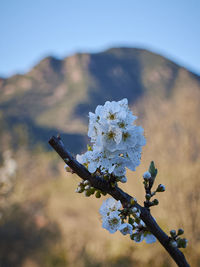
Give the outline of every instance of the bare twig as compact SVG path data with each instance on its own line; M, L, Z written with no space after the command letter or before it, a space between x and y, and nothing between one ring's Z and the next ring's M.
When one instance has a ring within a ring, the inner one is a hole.
M128 194L121 189L117 186L113 186L107 181L101 177L94 175L90 174L89 171L74 158L71 155L65 148L63 143L61 139L53 136L49 141L49 143L51 146L59 155L70 168L80 177L84 180L89 180L90 184L97 189L98 189L109 194L114 198L121 201L123 207L127 207L130 203L130 202L133 197ZM168 252L177 264L178 266L183 267L190 267L186 260L184 254L177 248L172 247L170 244L170 239L168 235L162 230L151 215L149 209L141 206L137 202L133 205L140 210L141 214L140 216L148 228L148 229L159 241L162 245Z

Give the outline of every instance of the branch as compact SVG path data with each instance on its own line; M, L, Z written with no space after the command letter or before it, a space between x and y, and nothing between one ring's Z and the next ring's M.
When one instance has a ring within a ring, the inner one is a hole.
M118 187L119 186L112 187L110 183L101 177L92 174L81 164L74 158L72 156L65 148L63 143L60 137L53 137L48 141L51 146L59 155L68 166L80 177L84 180L89 180L89 181L93 187L109 194L114 198L121 201L123 207L127 207L130 203L130 201L133 197L128 194ZM159 241L162 245L168 252L177 264L178 266L183 267L188 267L190 266L187 262L183 253L177 248L175 248L170 245L170 241L169 237L159 226L151 215L149 209L141 206L137 202L133 205L141 212L140 216L148 228L148 229Z

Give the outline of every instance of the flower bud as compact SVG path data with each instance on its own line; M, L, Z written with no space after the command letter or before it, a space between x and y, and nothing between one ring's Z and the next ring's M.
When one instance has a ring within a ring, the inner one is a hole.
M177 235L182 235L184 232L184 230L180 228L179 230L178 228L178 232Z
M151 175L149 171L148 171L143 174L143 178L146 180L149 180L151 177Z
M188 240L184 238L182 240L182 248L186 248L187 246Z
M176 231L175 230L171 230L170 233L171 236L174 237L176 236Z
M146 194L146 196L145 196L147 200L150 200L151 199L151 195L150 194Z
M187 239L183 238L184 239L178 238L177 241L178 247L181 248L186 248L188 241Z
M82 181L78 183L78 186L83 186L83 181Z
M90 185L86 185L85 188L85 190L89 190L90 189Z
M95 194L96 199L97 198L100 198L101 196L100 192L98 190Z
M135 205L133 204L137 203L137 199L135 198L131 198L130 203L131 205Z
M152 177L155 179L155 178L157 174L157 168L156 170L155 165L153 161L150 163L149 170L149 171Z
M132 210L133 213L136 213L138 211L136 207L133 207Z
M91 195L90 191L84 191L85 196L88 197Z
M164 192L165 190L165 186L163 184L159 184L156 190L158 192Z
M90 193L93 194L95 193L95 188L94 187L90 187Z
M85 190L83 188L79 187L74 191L77 193L81 193Z
M171 246L175 248L176 247L178 246L176 241L175 240L171 240L170 242Z
M158 205L159 203L158 199L155 199L152 201L153 205Z
M84 180L83 184L85 185L89 185L91 183L87 180Z
M66 164L65 164L64 168L66 172L71 172L71 168Z
M121 178L120 181L120 182L125 183L127 182L127 178L125 176Z

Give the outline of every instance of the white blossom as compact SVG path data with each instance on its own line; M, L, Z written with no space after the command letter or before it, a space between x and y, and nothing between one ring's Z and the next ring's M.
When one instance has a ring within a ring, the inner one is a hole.
M110 233L114 233L118 230L121 225L121 219L117 211L114 211L110 213L109 216L107 216L103 217L102 226L103 228L107 229Z
M149 232L145 232L144 234L144 238L147 244L150 244L156 242L156 237L152 234Z
M109 198L105 200L100 208L99 211L102 216L103 217L108 216L113 212L117 212L119 215L119 209L123 208L122 207L121 202L119 201L117 201L113 198Z
M126 182L126 168L135 171L135 169L140 163L142 148L145 144L145 140L142 127L134 125L133 123L137 117L133 115L131 111L128 107L128 99L123 99L120 101L107 101L104 106L100 105L96 107L95 113L89 112L89 124L88 135L91 139L92 149L81 155L77 155L77 160L88 168L89 172L94 173L98 170L103 174L112 174L116 177L118 181Z
M123 235L132 234L133 229L132 225L127 223L123 223L123 225L122 223L118 230L119 230Z
M135 221L134 223L135 231L133 235L134 236L133 240L138 243L143 242L141 241L145 240L147 244L153 243L157 241L156 240L155 236L148 231L145 224L141 219L139 224L138 225Z

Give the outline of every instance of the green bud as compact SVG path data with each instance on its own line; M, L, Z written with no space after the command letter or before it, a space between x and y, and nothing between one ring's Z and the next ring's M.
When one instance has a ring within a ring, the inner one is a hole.
M90 187L90 193L93 194L94 194L96 190L95 189L94 187Z
M91 195L90 191L86 190L88 191L84 191L85 196L88 197Z
M153 179L154 178L155 178L157 174L157 169L155 167L154 161L151 161L149 168L149 171Z
M182 240L182 248L186 248L187 246L188 240L184 238Z
M158 199L155 199L152 201L153 205L158 205L159 203Z
M132 205L134 205L136 202L137 204L137 202L136 198L131 198L130 203Z
M66 166L65 169L66 172L71 172L72 171L70 167L68 166Z
M171 230L170 233L171 236L174 237L176 236L176 231L175 230Z
M97 198L100 198L101 196L100 191L97 191L95 194L96 199Z
M183 238L184 239L178 238L177 241L178 247L181 248L186 248L188 240L187 242L187 239Z
M170 242L171 246L175 248L176 247L178 246L176 241L175 240L171 240Z
M133 237L136 242L140 242L141 240L141 234L140 233L136 233L132 235L135 235Z
M164 192L165 190L165 186L161 184L159 184L156 190L158 192Z
M82 188L83 184L84 181L82 181L78 183L78 186L81 186Z
M182 235L184 232L184 230L180 228L179 230L178 228L178 232L177 235Z
M151 199L151 195L150 194L146 194L146 196L145 196L147 200L150 200Z

